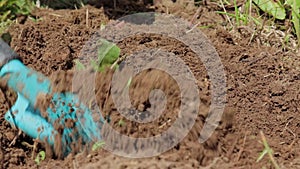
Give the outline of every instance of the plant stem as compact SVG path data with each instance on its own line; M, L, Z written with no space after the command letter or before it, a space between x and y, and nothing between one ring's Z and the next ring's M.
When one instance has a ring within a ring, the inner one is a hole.
M273 156L273 154L272 150L269 146L267 142L266 138L263 133L261 130L260 133L265 149L269 150L267 151L270 159L275 168L276 169L280 169L279 165L278 165Z

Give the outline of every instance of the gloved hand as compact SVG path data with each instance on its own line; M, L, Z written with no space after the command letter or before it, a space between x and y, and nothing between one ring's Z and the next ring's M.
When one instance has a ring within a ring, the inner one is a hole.
M25 133L33 138L46 142L54 148L62 151L64 156L71 152L72 146L71 144L78 144L79 140L81 140L81 144L87 144L93 142L99 141L101 138L100 132L102 124L104 120L101 115L100 121L96 122L93 120L91 111L86 106L82 104L76 96L71 93L53 93L50 80L43 75L25 66L21 61L18 56L4 41L0 39L0 63L1 67L0 72L0 78L6 78L8 86L18 93L18 97L16 102L12 107L5 115L5 119L12 125L20 129ZM40 97L51 96L48 105L45 110L39 110L37 105Z

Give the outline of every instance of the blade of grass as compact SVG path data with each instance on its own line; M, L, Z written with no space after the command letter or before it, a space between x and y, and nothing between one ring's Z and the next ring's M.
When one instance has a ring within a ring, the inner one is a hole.
M267 148L266 150L265 148L260 154L260 155L256 161L257 162L261 161L263 158L268 152Z
M300 6L298 6L296 0L293 1L292 12L292 20L295 30L298 41L298 47L300 44L300 21L299 12Z
M237 6L236 0L234 0L234 5L235 13L236 25L239 26L240 26L240 13Z
M224 11L223 15L224 13L226 17L226 18L233 29L233 27L234 27L228 15L229 13L228 14L225 8L222 0L220 0L220 3Z
M263 142L263 144L265 148L259 157L257 161L260 161L264 156L264 155L268 154L269 157L272 163L275 168L276 169L280 169L280 168L273 156L273 151L268 144L268 143L265 136L264 135L262 131L260 131L261 138Z

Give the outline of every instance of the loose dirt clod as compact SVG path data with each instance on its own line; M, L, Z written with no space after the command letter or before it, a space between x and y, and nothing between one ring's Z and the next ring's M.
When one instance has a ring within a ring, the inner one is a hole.
M52 85L51 84L54 93L59 93L70 92L72 89L72 83L73 73L70 69L69 71L57 71L53 72L50 76L50 78Z
M48 119L48 115L47 110L50 106L51 104L52 96L48 94L40 93L39 93L37 97L35 107L34 105L35 109L36 109L40 111L42 116L43 117L47 119Z

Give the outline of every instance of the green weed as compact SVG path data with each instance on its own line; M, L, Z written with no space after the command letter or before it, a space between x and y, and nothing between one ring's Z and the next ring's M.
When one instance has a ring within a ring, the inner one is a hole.
M99 141L95 143L92 147L92 151L95 151L101 148L105 145L105 142L103 141Z
M260 9L278 19L282 20L286 18L286 14L285 9L281 2L280 1L266 0L253 0L253 1Z
M104 39L100 39L98 42L99 47L98 50L98 56L97 60L91 60L89 66L93 66L92 67L95 71L99 71L102 72L107 68L112 68L110 69L117 68L118 66L118 64L116 64L120 55L120 48L115 44L108 41ZM85 66L77 59L75 62L76 67L80 70L85 69Z
M127 82L126 87L127 88L129 88L132 82L132 78L131 76Z
M1 21L0 24L0 35L2 35L5 31L6 33L7 28L13 23L13 21L8 19L9 20L3 21Z
M297 44L299 48L300 42L300 0L277 0L279 1L271 0L245 0L244 4L239 3L238 5L237 0L225 1L227 0L219 0L219 5L223 10L215 11L219 14L223 15L231 26L226 28L232 31L240 31L242 27L242 29L251 34L251 38L249 42L250 43L255 39L262 44L270 46L281 47L283 51L290 50L297 51ZM227 9L227 6L230 6L234 8ZM293 25L291 29L289 25Z
M0 20L1 22L15 19L17 15L29 15L31 11L34 7L34 5L33 1L29 0L4 0L0 1Z
M1 34L6 31L6 29L10 26L14 19L19 15L29 15L32 10L35 6L32 0L1 0L0 3L0 34Z
M43 18L37 18L29 16L28 18L34 22L38 22L43 20Z
M262 25L262 22L260 18L253 17L252 14L253 7L252 6L252 0L247 0L243 6L243 8L239 7L238 8L237 0L233 0L234 12L228 12L225 7L225 4L230 5L230 3L226 1L221 0L219 1L221 8L222 6L223 11L215 11L219 14L225 15L227 19L227 20L230 24L232 29L242 26L248 25L252 23L255 25Z
M271 161L271 162L275 168L276 169L280 169L279 165L278 165L273 156L273 151L268 144L268 143L262 131L260 131L260 134L263 142L264 148L264 149L260 154L260 155L257 160L256 162L258 162L263 159L265 155L268 155Z
M120 119L118 123L119 126L122 127L126 124L124 120L122 119Z
M99 42L101 46L100 47L98 50L98 61L102 61L99 63L99 67L98 69L99 71L103 71L106 67L110 67L111 66L116 62L120 55L120 48L115 44L108 41L104 39L101 39Z
M299 15L300 11L300 1L298 0L287 0L286 3L287 6L288 4L291 8L292 14L292 21L294 26L296 37L297 35L298 43L298 47L300 44L300 13Z
M79 59L75 59L74 61L76 69L79 70L83 70L87 68L84 66L85 65L81 63Z
M105 24L101 22L100 27L100 31L104 30L106 26Z
M37 165L40 165L41 162L45 160L46 156L45 151L40 151L37 155L34 161L35 161Z
M270 0L253 0L254 3L263 11L267 13L277 19L282 20L287 20L291 22L293 23L294 31L295 34L298 40L298 47L300 44L300 1L298 0L285 0L279 1L281 0L276 1ZM285 14L290 13L292 17L290 21L290 18L287 17L290 16Z

